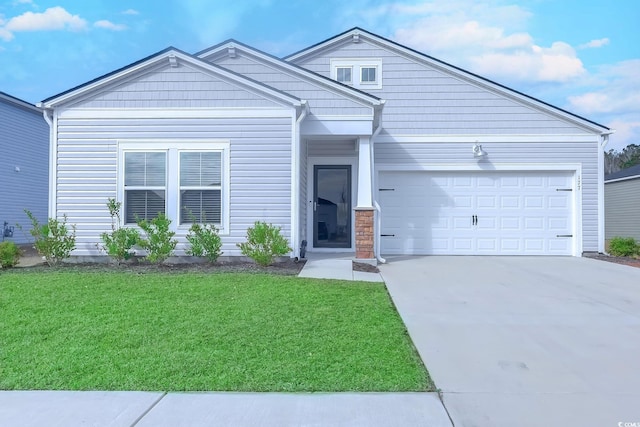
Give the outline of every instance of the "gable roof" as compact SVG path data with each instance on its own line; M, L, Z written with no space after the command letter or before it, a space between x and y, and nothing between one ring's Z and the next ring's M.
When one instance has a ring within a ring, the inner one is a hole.
M0 91L0 101L7 103L12 105L29 111L38 114L42 114L42 110L36 106L16 97L15 97L4 92Z
M628 168L605 176L605 181L614 181L640 178L640 164Z
M298 107L306 103L300 99L292 95L271 87L265 84L213 64L207 62L174 47L169 47L165 49L133 63L46 99L39 103L39 107L52 108L87 95L92 92L99 90L119 80L124 80L129 76L144 69L153 67L165 61L169 64L173 64L180 60L199 68L204 71L231 81L250 90L260 92L283 103Z
M448 73L499 92L523 102L587 128L601 134L610 134L610 129L605 126L523 93L456 66L450 64L416 50L370 32L358 27L355 27L344 32L289 55L282 59L288 62L315 55L321 51L340 44L349 39L362 38L390 49Z
M294 74L301 78L321 85L331 89L349 97L374 106L384 104L381 99L369 93L336 81L327 77L309 70L296 64L291 63L265 52L232 39L228 40L196 53L195 56L202 59L220 54L226 50L237 48L247 53L264 62L266 62L280 69Z

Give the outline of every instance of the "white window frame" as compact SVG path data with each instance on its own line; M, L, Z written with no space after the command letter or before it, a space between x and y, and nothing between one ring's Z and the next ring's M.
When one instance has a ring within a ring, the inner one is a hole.
M352 83L349 85L363 90L378 89L382 89L382 58L341 58L339 59L330 59L331 78L337 81L337 70L340 68L352 68ZM376 80L373 82L362 82L362 68L375 68L376 72Z
M221 222L217 226L221 235L229 235L230 227L230 141L226 140L195 141L191 140L172 140L168 141L148 140L119 140L118 145L118 166L117 189L117 200L124 202L124 191L125 173L124 162L125 152L166 152L166 163L165 208L166 216L172 221L171 230L185 232L191 227L190 223L180 225L180 152L188 151L197 152L221 152L222 169L221 198ZM120 225L130 227L134 224L125 224L124 215Z
M379 77L378 66L376 65L366 65L364 64L359 67L360 72L359 74L360 84L364 86L377 86L378 84ZM375 75L375 79L372 81L364 81L362 78L362 72L366 69L374 69Z
M335 80L343 84L345 84L349 85L353 84L354 79L353 78L353 71L354 71L352 66L337 66L335 71L336 77L335 75ZM342 81L338 80L338 71L341 69L348 69L350 72L350 76L351 78L347 81Z
M223 150L209 149L178 149L178 171L177 175L178 181L178 216L176 220L180 226L186 226L190 227L193 223L182 223L184 214L180 205L180 193L184 190L196 190L200 191L215 190L221 190L221 195L220 201L221 205L221 219L220 223L209 223L220 227L223 222L223 208L224 201L222 195L223 195L224 179L225 169L224 154ZM191 186L181 185L180 180L182 162L180 154L187 152L201 153L214 152L221 153L221 181L220 185L210 186Z
M124 225L133 225L133 223L126 223L126 191L129 190L134 191L139 190L152 191L159 190L164 191L164 207L165 213L167 212L168 190L167 184L168 170L168 156L166 150L150 149L148 150L124 150L122 154L122 181L121 179L122 187L122 197L119 198L125 211L121 213L121 220ZM126 153L165 153L165 163L164 186L126 186L126 170L125 161Z

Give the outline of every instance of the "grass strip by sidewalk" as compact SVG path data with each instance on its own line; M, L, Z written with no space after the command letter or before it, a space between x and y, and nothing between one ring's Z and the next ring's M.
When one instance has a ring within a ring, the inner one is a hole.
M212 391L432 391L433 386L383 285L372 283L333 281L255 274L178 274L92 273L74 271L21 273L7 272L0 274L0 390L22 389Z

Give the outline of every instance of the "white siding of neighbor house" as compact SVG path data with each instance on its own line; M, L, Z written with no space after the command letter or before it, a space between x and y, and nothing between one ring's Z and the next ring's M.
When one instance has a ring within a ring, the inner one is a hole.
M368 89L369 93L386 100L383 112L383 130L380 135L451 135L514 134L584 134L588 132L577 126L529 106L524 105L501 94L476 85L413 59L407 57L362 39L360 43L346 42L336 47L324 50L309 58L302 58L293 62L310 70L330 77L330 59L361 58L382 59L382 89Z
M81 108L197 108L220 107L272 107L276 103L258 94L243 89L238 86L206 74L182 62L179 67L173 68L167 64L163 64L154 69L147 70L133 81L106 88L100 93L88 99L77 103L72 107Z
M26 108L0 98L0 182L2 193L2 199L0 203L0 241L2 241L3 225L5 221L14 228L13 237L5 237L5 241L12 241L19 244L33 241L29 233L31 225L23 209L29 209L40 223L47 222L48 212L48 179L49 127L45 121L41 112ZM16 224L20 224L24 230L19 230Z
M609 240L616 236L623 237L632 237L640 242L640 177L637 178L620 181L605 183L605 239Z
M96 255L96 245L102 232L110 230L110 219L106 206L107 198L117 196L117 170L118 140L130 141L154 139L161 141L184 140L202 141L213 140L230 140L230 234L223 237L223 255L241 255L235 244L244 241L247 228L257 220L266 221L282 227L284 235L290 240L291 162L291 117L275 118L125 119L58 119L57 217L67 214L69 223L77 225L77 249L74 256ZM186 230L180 228L176 237L179 241L178 254L184 249ZM153 142L148 147L153 150Z
M239 52L234 59L226 56L215 59L215 64L295 96L308 101L311 108L311 115L372 115L372 108L348 98L342 94L333 91L295 75L263 63Z
M532 143L512 142L483 142L482 147L488 154L486 166L489 171L492 164L568 164L582 164L581 186L582 196L582 217L583 251L598 251L598 214L597 191L598 176L597 157L598 144L597 137L593 136L593 142L566 142L559 136L557 141ZM420 170L426 165L460 165L469 164L470 169L478 168L478 163L471 155L472 144L465 142L430 143L424 142L386 142L375 144L375 161L377 167L394 166L402 165L406 169Z

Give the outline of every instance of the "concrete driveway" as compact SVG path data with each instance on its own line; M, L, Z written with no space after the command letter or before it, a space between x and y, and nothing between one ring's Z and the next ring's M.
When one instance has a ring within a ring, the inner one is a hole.
M640 269L585 258L555 257L391 257L380 269L392 297L420 354L438 387L442 390L444 403L456 427L468 426L588 426L609 427L640 425Z

